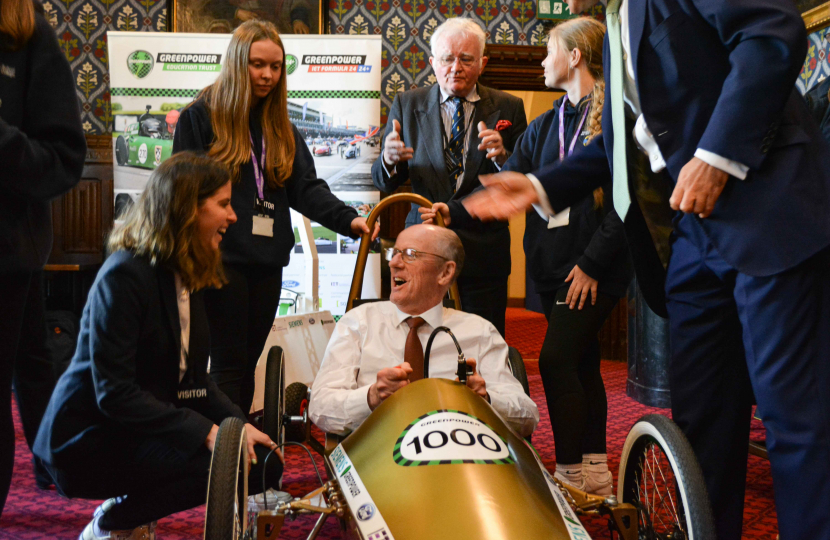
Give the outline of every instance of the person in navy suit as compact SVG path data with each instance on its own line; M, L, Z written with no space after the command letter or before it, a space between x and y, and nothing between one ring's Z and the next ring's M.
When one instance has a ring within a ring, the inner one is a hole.
M609 90L617 79L622 90L616 111L607 89L602 136L569 161L528 176L505 172L481 181L489 189L464 201L468 212L479 219L503 219L538 202L549 214L561 210L602 182L613 169L615 206L623 218L639 282L653 310L669 315L671 343L670 380L673 418L687 435L702 467L715 514L718 539L739 539L741 532L749 426L753 392L766 427L781 539L830 538L830 521L808 505L830 498L830 362L826 361L830 337L830 150L794 85L807 52L805 25L792 3L775 0L610 0L608 7L609 34L605 46L605 78ZM573 12L595 5L596 0L568 0ZM624 108L625 129L614 130L612 116ZM627 140L624 153L620 152L614 167L614 143ZM613 51L621 46L617 71L611 68ZM611 29L618 19L618 40L612 44Z
M105 261L92 287L83 314L78 345L71 364L58 383L39 429L34 449L51 474L61 495L106 500L97 510L78 540L103 540L111 538L155 538L155 520L205 503L210 465L219 425L227 416L247 420L242 410L220 391L207 372L210 343L202 290L222 285L225 280L218 246L228 226L237 220L231 204L231 172L212 159L185 152L169 158L154 171L141 198L111 236L107 245L114 253ZM276 444L250 424L245 424L251 468L249 482L255 493L263 490L262 481L276 487L282 472L282 462L270 459L267 478L263 478L264 457Z

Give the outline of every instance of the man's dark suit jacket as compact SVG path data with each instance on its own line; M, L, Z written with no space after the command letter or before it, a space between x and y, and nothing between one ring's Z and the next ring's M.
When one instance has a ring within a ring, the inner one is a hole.
M120 251L109 257L100 270L91 290L83 315L77 349L70 367L58 382L40 427L34 450L35 454L56 468L72 468L92 465L116 449L126 439L155 439L165 442L184 456L190 456L203 444L213 425L232 415L245 420L244 414L215 385L206 372L209 349L209 333L202 295L198 292L191 295L190 311L189 370L185 377L193 373L200 388L206 388L209 403L192 408L175 406L179 384L179 367L181 336L174 273L161 265L151 266L147 258Z
M371 168L375 187L389 194L410 179L413 191L433 202L447 202L451 213L451 228L457 233L465 249L466 262L462 271L462 277L506 277L511 273L510 238L507 223L499 222L486 224L472 219L460 203L462 199L480 186L479 175L497 172L495 165L485 157L487 152L478 150L478 123L483 120L489 129L493 129L500 120L508 120L512 125L500 132L506 149L512 151L517 140L528 126L522 100L504 92L477 85L480 100L476 105L472 122L463 181L459 190L454 193L444 160L444 127L441 117L440 103L441 97L439 84L426 88L420 88L396 95L388 118L386 134L390 133L395 119L401 123L401 140L415 151L412 160L397 165L397 173L391 180L385 173L382 162L382 152ZM417 208L414 204L406 220L406 226L422 223Z
M710 217L698 221L725 261L738 270L753 276L770 276L792 268L830 244L830 151L794 85L806 55L807 41L804 23L792 3L778 0L629 0L630 44L641 106L649 129L655 136L673 182L699 147L750 167L746 180L730 178ZM605 101L602 136L594 139L591 145L556 168L548 168L535 173L550 197L554 211L561 211L607 179L613 151L613 131L609 98ZM628 212L626 227L631 243L651 242L647 234L631 235ZM605 58L606 88L610 88L610 48L606 37ZM635 262L639 279L642 267Z

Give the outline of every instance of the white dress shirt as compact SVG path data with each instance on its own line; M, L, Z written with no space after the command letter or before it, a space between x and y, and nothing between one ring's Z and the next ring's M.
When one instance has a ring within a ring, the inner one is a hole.
M629 13L627 0L622 0L620 7L621 38L626 69L624 79L624 100L628 109L626 113L637 119L633 135L640 148L649 158L650 164L653 172L659 172L665 169L666 163L661 153L653 134L649 130L642 112L636 82L634 67L630 52ZM695 153L695 157L720 170L740 180L745 180L749 169L746 165L720 156L710 151L698 148ZM545 219L554 214L550 201L537 178L532 175L527 175L536 191L540 201L534 208ZM602 4L607 4L607 0L603 0Z
M313 383L309 411L311 420L323 431L344 435L356 429L371 413L367 399L370 386L377 381L377 374L381 369L396 366L403 362L405 343L410 329L405 320L410 317L389 301L367 303L348 312L339 320L329 342L319 371ZM453 331L466 357L477 361L477 370L485 381L492 406L519 435L525 436L531 433L539 421L538 407L524 392L518 380L511 374L508 363L508 346L493 325L479 316L443 307L440 303L420 316L427 322L418 329L418 336L424 348L432 331L439 326L447 326ZM456 379L457 351L451 338L445 334L435 337L430 356L430 377Z
M190 292L184 286L178 272L174 273L179 319L181 331L181 344L179 374L179 382L181 382L188 368L188 357L190 329Z
M469 147L471 134L471 125L474 115L476 102L480 101L480 97L475 86L468 94L463 102L465 122L465 135L463 151L463 164L466 168L466 158ZM455 111L455 106L450 100L451 96L448 94L439 85L441 100L440 104L441 116L444 129L443 147L445 148L451 137L452 123L452 118ZM390 178L396 174L396 167L392 167L391 171L387 168L383 159L381 159L381 163L386 173ZM456 185L456 191L460 188L464 178L464 172L462 171L458 178Z

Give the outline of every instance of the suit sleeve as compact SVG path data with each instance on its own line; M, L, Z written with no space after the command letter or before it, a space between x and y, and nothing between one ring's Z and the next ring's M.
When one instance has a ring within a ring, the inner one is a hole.
M393 177L389 177L386 172L382 161L386 138L391 131L394 125L393 120L398 120L404 133L406 132L404 128L406 124L403 117L400 93L394 99L382 140L380 154L372 166L372 177L374 185L380 190L386 193L392 193L409 179L408 162L398 163L396 167L396 173ZM402 135L403 142L408 145L412 145L412 141L404 140Z
M151 280L147 276L148 270L139 267L134 260L105 269L89 296L89 340L93 385L98 408L107 417L134 432L161 438L188 455L197 450L207 437L214 422L189 408L177 408L171 403L161 401L138 385L136 379L136 359L140 347L153 347L153 343L139 342L140 329L145 322ZM179 359L170 359L177 364Z
M568 207L573 205L590 194L593 190L611 181L611 174L603 141L604 135L600 134L591 141L582 151L571 156L562 162L558 161L531 173L539 180L547 195L554 212L558 213Z
M762 149L762 139L774 130L801 69L807 52L807 39L805 26L793 3L776 0L692 0L699 12L717 32L728 53L731 70L723 85L721 93L698 147L758 170L766 157Z
M25 111L22 129L11 125L0 118L0 158L4 171L0 178L0 184L6 190L28 201L47 201L72 189L80 181L86 153L86 142L81 124L77 97L70 67L59 47L54 32L42 17L38 14L36 31L30 42L30 71L26 85Z
M285 184L290 206L307 217L342 235L357 238L351 231L350 225L353 220L358 217L357 211L347 205L333 194L325 180L318 178L312 157L297 128L293 127L295 139L295 158L291 177Z
M517 142L527 130L528 124L522 100L517 98L513 101L513 109L510 120L512 125L502 133L504 146L508 151L512 153L516 146Z

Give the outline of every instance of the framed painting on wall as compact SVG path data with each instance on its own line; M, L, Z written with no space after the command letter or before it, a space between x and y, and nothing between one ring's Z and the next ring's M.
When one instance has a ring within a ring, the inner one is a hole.
M321 0L170 0L172 16L172 30L176 32L220 33L232 33L235 28L247 20L256 19L266 20L274 23L281 34L318 34L322 33L325 8Z
M830 2L813 0L799 0L797 3L799 9L805 22L808 32L816 32L830 26Z

